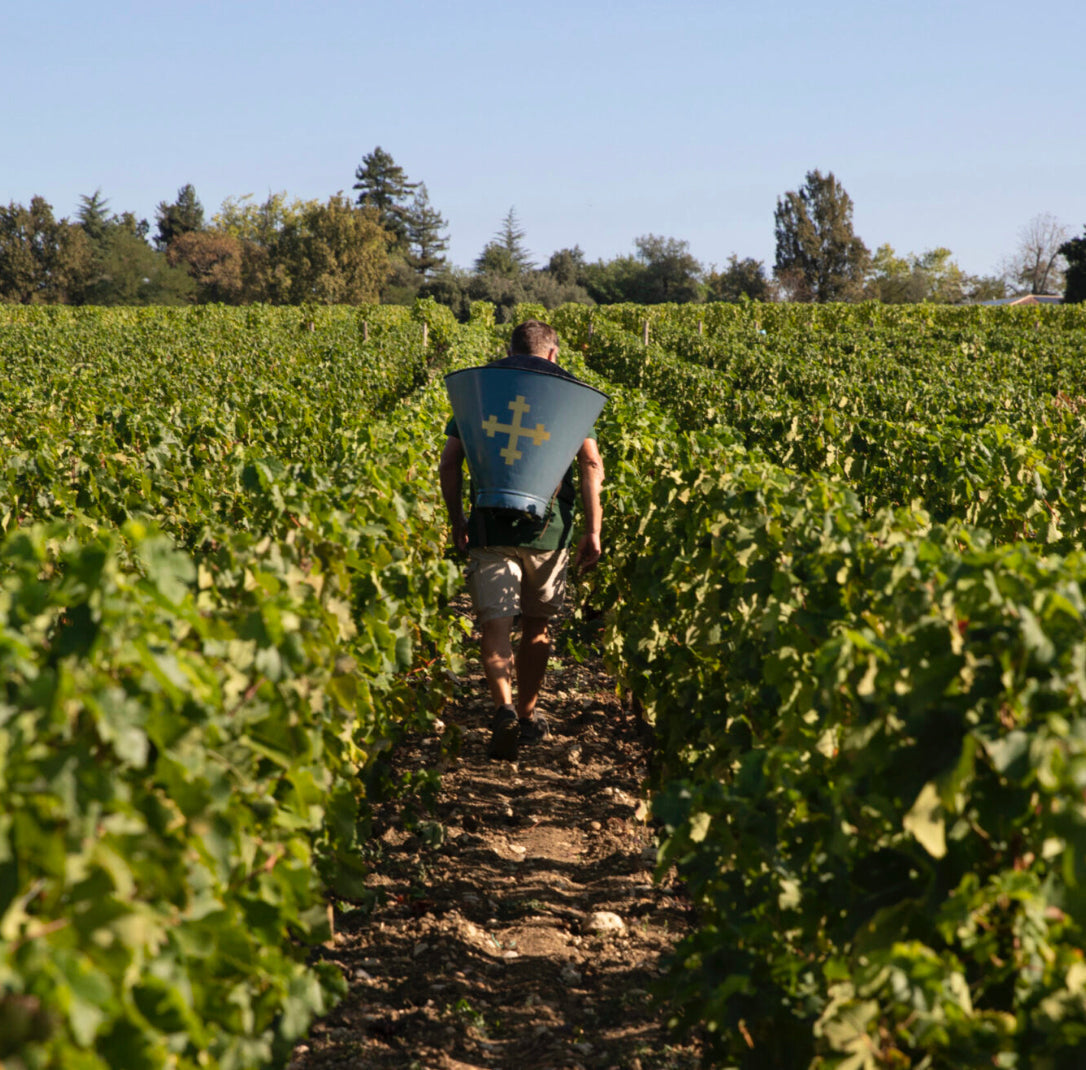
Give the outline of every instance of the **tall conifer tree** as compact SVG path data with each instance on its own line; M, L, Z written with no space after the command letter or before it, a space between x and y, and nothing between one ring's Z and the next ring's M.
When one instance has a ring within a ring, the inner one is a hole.
M172 205L160 201L156 213L158 228L156 243L160 249L168 248L174 239L185 233L204 230L205 225L204 210L192 184L186 184L179 189L176 201Z
M1066 285L1064 300L1068 303L1078 303L1086 301L1086 232L1083 236L1070 239L1061 246L1058 252L1066 258L1068 266L1065 276Z
M494 238L487 244L477 258L474 265L477 272L516 278L530 270L533 266L530 254L522 243L526 233L519 225L514 206L511 207Z
M443 255L448 246L448 237L441 232L447 225L447 220L431 205L426 184L421 182L405 219L409 249L408 260L412 268L423 278L428 278L447 264L447 258Z
M854 234L852 221L853 201L831 172L824 177L817 169L807 173L804 186L798 191L790 191L778 200L775 212L776 254L775 272L785 290L794 300L823 302L860 300L863 296L864 277L869 263L869 252L860 238Z
M352 188L359 191L356 204L361 207L371 207L377 210L379 224L393 236L395 246L403 248L408 244L408 217L411 209L407 199L421 184L409 182L402 167L396 164L390 154L378 146L372 152L363 157L362 163L355 171L356 182Z

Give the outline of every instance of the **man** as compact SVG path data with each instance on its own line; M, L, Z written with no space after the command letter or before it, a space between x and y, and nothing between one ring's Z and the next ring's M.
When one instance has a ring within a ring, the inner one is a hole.
M467 583L481 632L481 650L484 672L496 710L491 723L490 758L515 760L520 745L549 737L547 721L536 708L551 650L550 620L560 609L564 598L576 496L570 467L542 520L494 510L473 509L470 519L464 516L462 499L464 450L454 421L450 420L440 464L440 482L457 550L469 552ZM602 462L594 437L586 438L576 454L586 526L577 548L576 564L580 568L592 568L600 558ZM530 319L514 328L507 357L494 365L538 371L571 379L575 378L557 365L558 337L552 326ZM522 632L515 657L512 648L512 627L518 613ZM513 695L513 668L517 682L516 704Z

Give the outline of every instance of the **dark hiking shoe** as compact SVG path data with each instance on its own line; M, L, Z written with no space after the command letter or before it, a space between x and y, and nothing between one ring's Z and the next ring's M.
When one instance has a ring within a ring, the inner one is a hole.
M500 723L511 715L515 717L516 715L515 707L511 705L497 707L493 713L488 726L492 732Z
M541 713L536 712L529 718L519 720L519 743L532 743L542 741L550 738L551 734L547 720Z
M510 707L501 707L496 712L490 723L491 735L487 750L487 756L494 759L511 761L516 759L520 728L515 711Z

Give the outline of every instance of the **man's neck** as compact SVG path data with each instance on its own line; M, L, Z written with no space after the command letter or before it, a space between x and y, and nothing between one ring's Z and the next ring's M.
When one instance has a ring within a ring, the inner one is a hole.
M519 354L511 352L507 355L512 356L528 356L547 361L551 363L556 363L557 350L551 347L545 354L533 353Z

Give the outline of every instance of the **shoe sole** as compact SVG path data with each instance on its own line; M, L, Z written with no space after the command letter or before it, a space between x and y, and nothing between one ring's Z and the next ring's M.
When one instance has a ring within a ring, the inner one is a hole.
M522 733L518 741L520 744L529 745L545 741L551 739L551 734L549 731L541 734L528 734L526 735Z
M494 729L492 737L487 750L488 757L499 760L516 760L519 738L519 725L514 721L500 725Z

